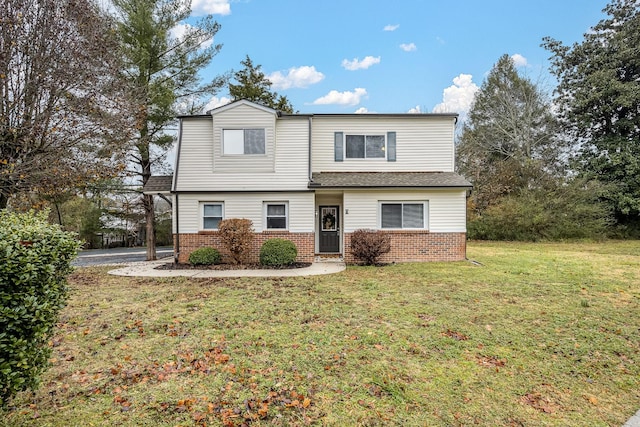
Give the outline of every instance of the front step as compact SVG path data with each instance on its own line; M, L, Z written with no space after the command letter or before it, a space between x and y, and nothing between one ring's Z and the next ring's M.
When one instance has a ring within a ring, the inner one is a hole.
M315 254L315 262L318 262L323 263L321 262L329 263L333 262L334 263L340 263L344 262L344 260L342 254L337 253L335 254Z

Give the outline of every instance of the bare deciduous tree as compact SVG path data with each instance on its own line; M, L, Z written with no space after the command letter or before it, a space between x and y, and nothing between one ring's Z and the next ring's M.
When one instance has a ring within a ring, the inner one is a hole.
M52 192L119 172L118 148L126 139L122 135L129 127L122 112L127 110L125 92L120 82L116 43L110 22L89 0L0 0L0 209L5 208L11 196L27 191Z

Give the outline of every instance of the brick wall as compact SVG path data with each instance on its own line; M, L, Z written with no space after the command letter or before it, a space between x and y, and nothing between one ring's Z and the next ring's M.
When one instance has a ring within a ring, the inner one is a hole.
M259 262L259 252L262 245L266 240L273 238L280 238L292 241L296 245L298 253L297 262L313 262L314 258L315 240L314 233L296 233L276 231L265 231L254 234L249 262L255 263ZM180 249L178 262L187 264L190 253L196 249L203 247L212 247L218 249L223 257L223 262L227 262L229 259L222 244L221 245L218 231L209 231L190 234L179 234ZM176 240L176 235L174 235L174 247Z
M466 233L432 233L428 231L399 230L397 231L382 231L391 236L391 251L381 257L380 262L384 263L397 262L451 261L458 261L466 259ZM352 263L356 262L350 251L351 237L351 233L345 233L344 238L344 245L345 251L344 258L347 263Z
M380 262L386 263L395 262L455 261L460 261L466 259L466 233L433 233L428 231L399 230L395 231L383 231L391 236L391 251L381 257ZM282 238L292 241L297 247L298 253L297 262L314 262L315 240L314 233L297 233L270 231L259 232L254 234L250 262L258 262L260 246L269 238ZM187 263L190 252L201 247L213 247L219 250L223 256L223 262L228 261L216 231L188 234L180 234L180 244L179 263ZM347 263L352 263L356 262L350 252L351 233L344 233L344 258ZM174 244L176 239L174 234Z

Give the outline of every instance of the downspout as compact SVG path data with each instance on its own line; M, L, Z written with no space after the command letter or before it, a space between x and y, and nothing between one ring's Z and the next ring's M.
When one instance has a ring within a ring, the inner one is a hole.
M312 116L309 116L308 121L308 174L309 182L312 182L312 127Z
M175 210L176 232L176 238L174 252L174 263L178 264L179 258L180 248L180 244L179 221L179 197L178 193L175 193Z
M179 213L179 196L177 190L177 182L179 170L180 155L181 151L182 133L183 119L179 119L178 140L178 144L177 148L175 170L172 185L172 193L175 194L175 220L176 228L175 226L176 235L174 251L174 263L178 263L179 259L180 250Z

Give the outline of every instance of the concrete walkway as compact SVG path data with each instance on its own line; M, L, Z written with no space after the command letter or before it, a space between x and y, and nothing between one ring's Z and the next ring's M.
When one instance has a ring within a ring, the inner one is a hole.
M629 419L623 426L624 427L640 427L640 409L636 414Z
M196 277L200 278L215 277L295 277L332 274L343 271L346 267L343 262L318 262L312 263L309 267L290 269L259 269L251 270L247 269L227 270L195 270L186 269L164 270L154 269L160 265L165 264L172 261L166 259L161 260L130 263L119 268L109 271L109 274L121 276L150 277Z

